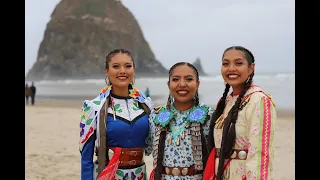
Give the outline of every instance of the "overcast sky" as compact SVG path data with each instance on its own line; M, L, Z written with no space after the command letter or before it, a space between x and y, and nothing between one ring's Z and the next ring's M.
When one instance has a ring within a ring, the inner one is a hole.
M226 1L204 0L122 0L123 4L133 13L139 23L144 35L156 57L167 68L179 61L186 61L193 62L198 56L202 60L202 64L206 72L211 73L220 73L221 58L223 51L228 47L234 45L242 45L252 51L256 58L256 72L294 72L295 66L295 0L232 0ZM46 25L50 20L50 15L57 4L60 0L33 0L31 1L25 1L25 67L26 74L36 60L38 49L43 37Z

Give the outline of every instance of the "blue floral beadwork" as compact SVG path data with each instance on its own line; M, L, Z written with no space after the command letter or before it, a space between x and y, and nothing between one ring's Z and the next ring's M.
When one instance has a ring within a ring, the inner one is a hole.
M167 122L165 121L169 120L170 116L170 112L168 111L164 111L166 112L160 112L158 116L158 122L160 123Z
M188 122L193 123L199 123L203 124L205 121L207 117L208 111L208 107L204 106L200 107L201 106L196 106L192 108L186 119ZM169 123L172 118L173 120L174 114L175 113L169 110L165 107L162 107L160 111L157 114L154 120L154 123L163 127L167 126Z
M198 122L203 123L205 120L207 116L208 110L207 108L202 107L198 107L196 108L190 112L190 113L187 118L190 122Z
M201 109L197 109L193 111L192 111L189 116L190 116L190 120L192 121L196 121L202 119L205 114L205 111Z
M167 110L168 109L163 108L157 115L157 116L154 121L157 124L159 124L164 127L169 123L170 119L172 119L173 115L173 113L172 112Z

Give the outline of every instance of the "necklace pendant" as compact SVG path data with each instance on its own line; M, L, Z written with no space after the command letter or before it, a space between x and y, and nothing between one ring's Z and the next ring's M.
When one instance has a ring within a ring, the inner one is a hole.
M180 144L180 134L177 138L176 143L177 146L181 145Z
M169 144L172 145L172 135L170 135L169 140Z
M183 140L185 137L185 131L182 131L182 135L181 136Z

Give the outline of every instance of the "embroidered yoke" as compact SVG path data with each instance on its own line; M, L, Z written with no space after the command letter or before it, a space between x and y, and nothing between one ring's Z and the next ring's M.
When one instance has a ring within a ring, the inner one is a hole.
M207 142L209 131L210 120L213 113L213 108L210 107L201 103L197 106L195 106L188 110L181 112L174 107L173 102L169 111L164 105L156 112L150 115L150 128L155 132L153 135L153 160L154 168L156 168L158 156L158 147L160 134L162 130L166 130L165 144L162 164L165 167L193 167L201 172L203 170L202 153L202 145L201 140L200 125L202 126L205 142ZM202 174L197 174L193 176L179 176L162 174L162 179L169 180L188 180L195 179L202 180Z
M264 180L272 180L272 174L274 154L274 142L273 144L276 116L276 112L275 105L270 96L262 91L260 87L252 85L245 94L240 107L243 109L239 111L237 121L235 125L236 131L236 141L233 149L244 150L248 151L246 159L231 159L229 166L224 170L224 180L257 180L255 179ZM220 118L217 119L214 131L214 138L216 149L221 147L222 134L223 128L222 123L233 106L239 95L234 96L230 95L226 99L226 106L223 113ZM216 158L215 165L217 174L217 169L220 158Z
M80 124L81 131L80 134L81 169L81 179L83 180L96 179L97 175L97 164L93 162L94 149L99 147L99 128L97 127L99 124L99 106L105 102L106 97L110 96L110 102L107 111L106 119L107 129L107 147L136 148L145 148L145 155L150 155L152 150L148 116L144 110L139 106L138 102L145 103L147 104L149 108L152 108L151 102L139 91L136 88L133 96L131 93L129 97L123 97L110 94L111 86L104 89L96 99L89 101L85 101L83 107L83 112ZM119 166L116 172L115 178L116 180L129 179L136 180L146 179L146 168L145 164L139 165L141 166L123 167L123 168Z

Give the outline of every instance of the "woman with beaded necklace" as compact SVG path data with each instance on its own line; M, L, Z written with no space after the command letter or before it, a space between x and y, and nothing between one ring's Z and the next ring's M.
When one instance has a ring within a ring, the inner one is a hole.
M179 62L172 66L169 72L169 77L168 86L170 93L167 104L156 109L156 111L150 115L150 125L153 132L153 148L154 168L150 176L150 179L158 180L162 179L171 180L201 180L208 153L207 147L206 147L209 130L210 119L213 112L213 109L205 104L199 103L198 89L200 84L198 71L192 64L185 62Z
M80 126L81 130L80 135L81 171L81 180L92 180L97 178L99 180L118 180L122 179L139 180L147 180L146 170L146 166L144 162L143 154L150 155L152 149L151 144L149 124L149 113L153 110L151 100L145 97L141 91L132 86L134 79L134 62L130 52L123 49L115 49L108 54L106 58L106 80L107 86L101 90L100 94L94 100L85 100L83 104ZM98 157L96 162L93 161L94 151Z
M204 174L204 180L268 180L272 179L274 152L274 145L273 141L275 128L276 114L275 104L270 96L266 93L258 86L252 83L254 73L255 59L252 53L244 47L238 46L234 46L226 49L223 54L222 60L221 73L225 83L225 90L218 104L210 125L209 146L211 151ZM232 93L228 95L230 87L232 87Z

